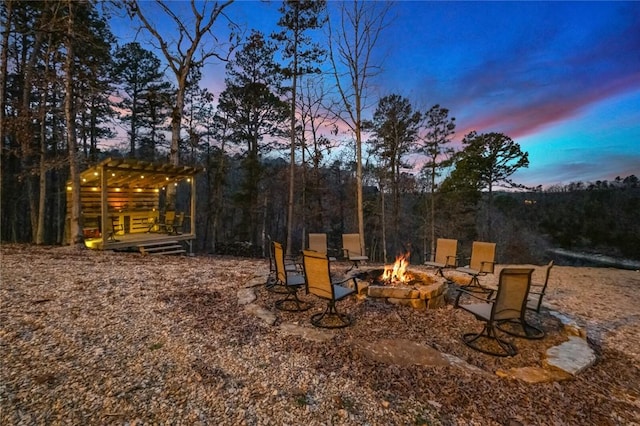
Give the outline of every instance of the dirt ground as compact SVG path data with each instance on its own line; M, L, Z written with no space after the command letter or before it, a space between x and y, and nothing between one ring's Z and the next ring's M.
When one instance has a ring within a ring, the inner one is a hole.
M280 312L273 305L281 297L257 285L255 304L275 314L276 324L268 325L238 304L238 292L270 269L267 260L207 256L185 257L142 256L136 253L95 252L64 247L38 247L23 245L1 246L0 323L0 425L81 424L354 425L639 425L640 417L640 271L554 266L543 312L530 318L547 332L543 340L514 339L520 354L509 358L496 358L471 350L460 341L461 333L479 330L480 324L469 314L450 305L427 312L368 300L346 299L339 308L355 317L354 326L334 331L330 341L314 341L284 332L286 326L309 327L309 316L325 306L311 295L302 295L314 308L304 313ZM565 330L549 310L561 312L585 329L598 358L594 365L570 380L531 384L498 376L495 371L542 364L547 349L568 339ZM473 370L450 366L399 365L372 361L358 349L388 339L406 339L454 356L477 368ZM536 266L535 278L540 278L543 266ZM498 274L483 279L495 283ZM338 273L347 265L335 264Z

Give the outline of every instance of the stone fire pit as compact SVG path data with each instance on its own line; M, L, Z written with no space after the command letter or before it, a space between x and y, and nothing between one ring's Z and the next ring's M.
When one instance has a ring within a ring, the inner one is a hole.
M418 310L431 309L435 309L445 305L445 292L447 288L447 284L445 279L441 277L417 271L406 271L410 278L409 282L403 283L389 283L380 281L385 269L372 269L360 272L357 276L358 286L360 289L360 294L370 298L376 298L385 299L389 303L411 307Z

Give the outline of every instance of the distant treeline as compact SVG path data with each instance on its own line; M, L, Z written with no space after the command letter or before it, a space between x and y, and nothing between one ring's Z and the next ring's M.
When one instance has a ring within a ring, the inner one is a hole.
M640 260L640 185L636 176L632 175L623 179L618 177L614 181L576 182L563 186L555 186L543 191L519 193L502 193L496 196L495 205L504 220L513 222L515 227L540 239L546 245L550 247L630 259ZM541 256L539 252L534 257Z

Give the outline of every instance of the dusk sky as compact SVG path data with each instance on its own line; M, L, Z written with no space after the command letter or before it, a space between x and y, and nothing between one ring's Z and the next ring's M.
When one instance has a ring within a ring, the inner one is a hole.
M459 141L469 131L505 133L529 153L530 166L513 176L517 182L531 186L561 184L579 181L612 180L617 176L640 175L640 2L447 2L401 1L394 4L389 25L379 42L377 57L384 70L373 83L369 102L375 105L379 97L396 93L408 98L416 108L424 111L436 103L449 109L457 124L455 140ZM249 29L255 28L269 34L277 28L279 2L238 1L227 9L229 17ZM218 66L205 73L204 84L217 96L223 84L223 68ZM132 40L133 34L122 21L114 29L122 44ZM329 2L330 11L336 9L336 2Z

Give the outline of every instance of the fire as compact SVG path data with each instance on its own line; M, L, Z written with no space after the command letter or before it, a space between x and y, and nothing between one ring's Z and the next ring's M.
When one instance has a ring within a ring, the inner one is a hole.
M396 260L393 266L385 266L385 269L382 278L383 281L387 281L391 283L395 282L404 283L408 282L410 278L406 271L409 264L410 253L406 253L396 257Z

